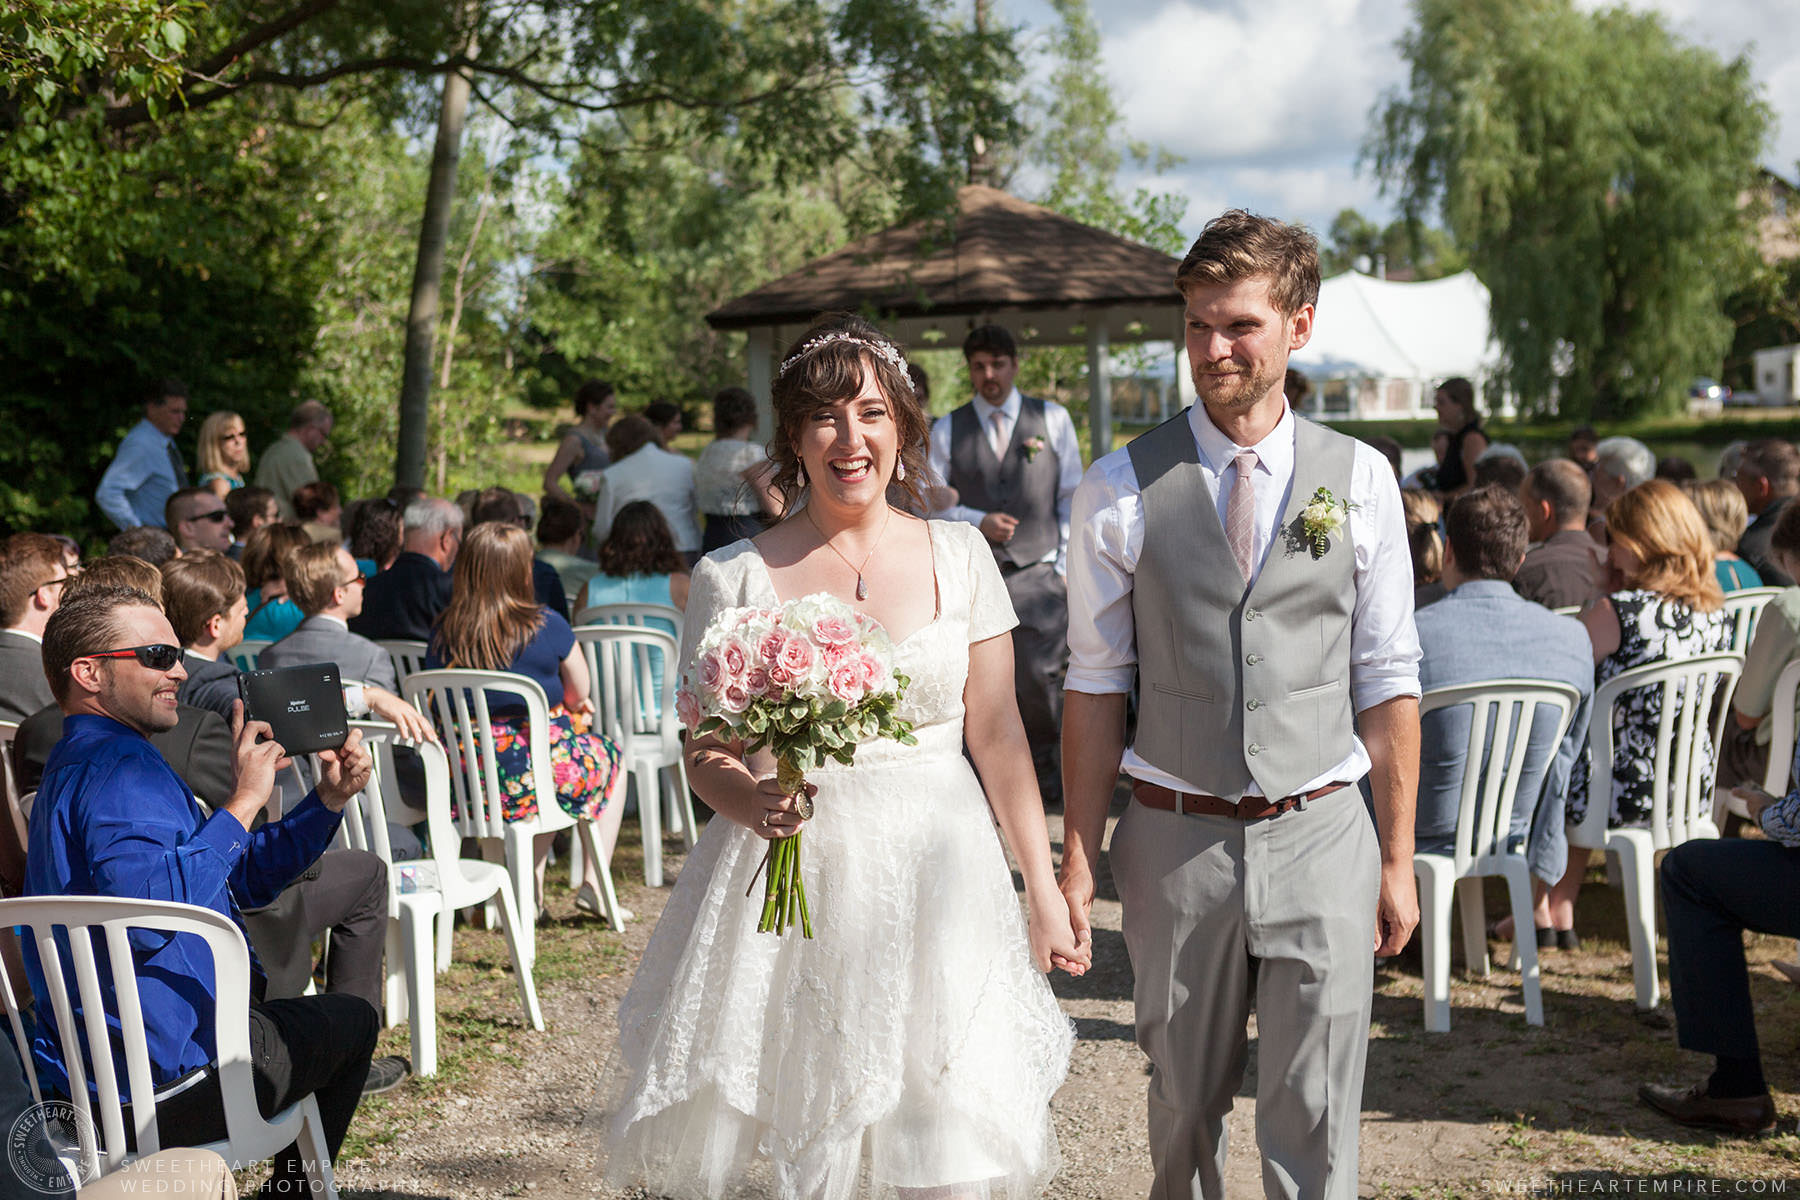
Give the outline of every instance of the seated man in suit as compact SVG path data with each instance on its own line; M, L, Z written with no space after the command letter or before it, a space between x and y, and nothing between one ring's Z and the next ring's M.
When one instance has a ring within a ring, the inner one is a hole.
M0 720L17 722L53 701L41 668L41 643L44 626L59 604L61 591L70 578L60 543L46 534L22 532L0 540Z
M1512 583L1518 594L1547 608L1583 607L1607 593L1606 552L1586 531L1592 492L1586 471L1568 459L1550 459L1532 468L1518 489L1532 545Z
M341 679L398 691L392 660L377 643L351 632L347 623L361 613L367 581L349 551L333 543L318 542L294 552L284 572L289 594L306 617L292 633L264 649L258 657L258 666L267 669L317 663L335 663Z
M1582 624L1517 595L1511 581L1525 555L1527 532L1524 509L1512 491L1491 486L1472 490L1453 503L1448 516L1443 580L1450 591L1442 600L1414 614L1422 651L1421 684L1424 690L1505 678L1537 679L1574 685L1581 697L1566 735L1552 753L1549 745L1551 714L1541 710L1533 730L1528 763L1540 764L1521 781L1512 818L1512 833L1525 848L1539 898L1538 945L1573 944L1573 935L1551 931L1546 888L1561 878L1566 866L1564 798L1570 772L1586 741L1594 681L1591 646ZM1471 709L1459 706L1423 715L1421 723L1421 750L1415 842L1417 851L1449 853L1453 846L1463 780ZM1510 922L1503 922L1496 931L1510 937Z
M452 586L450 570L463 536L464 513L451 501L426 496L415 500L404 509L402 549L393 564L366 584L362 612L348 622L353 633L374 640L401 639L429 642L435 621L449 603Z
M208 817L145 735L175 724L178 686L185 676L173 630L152 596L134 589L95 587L66 601L46 628L43 667L65 716L64 736L50 757L30 825L26 892L33 895L104 895L197 903L242 924L241 907L265 905L318 858L338 830L344 805L367 782L371 762L355 732L341 749L322 753L320 786L284 817L252 830L270 798L284 755L265 724L245 720L240 705L232 718L235 786L228 804ZM251 1062L260 1110L269 1116L308 1094L316 1094L329 1154L335 1159L362 1091L381 1022L367 999L348 993L265 1000L262 972L252 955ZM162 1137L175 1144L205 1143L225 1134L224 1112L208 1032L215 1020L211 954L191 935L178 935L134 944ZM54 1024L43 1023L32 1046L40 1082L66 1095L69 1078ZM298 1192L307 1186L299 1150L291 1145L276 1157L271 1189ZM48 986L32 947L27 947L27 969L38 1004L48 1012Z

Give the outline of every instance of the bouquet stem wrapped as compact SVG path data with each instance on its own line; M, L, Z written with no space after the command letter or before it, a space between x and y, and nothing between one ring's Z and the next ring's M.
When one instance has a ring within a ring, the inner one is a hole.
M803 821L812 819L812 804L806 793L805 770L832 761L851 765L858 744L881 736L914 745L910 724L895 714L909 680L893 670L893 644L879 623L828 594L814 594L771 609L743 607L720 611L705 629L677 699L678 717L691 732L741 742L747 752L768 748L777 760L777 783L784 795L796 797L796 809ZM771 840L764 862L768 872L757 931L781 934L797 924L806 939L814 936L801 869L802 833Z

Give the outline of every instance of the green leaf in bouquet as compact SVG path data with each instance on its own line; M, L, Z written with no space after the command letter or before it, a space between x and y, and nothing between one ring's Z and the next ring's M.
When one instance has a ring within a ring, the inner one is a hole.
M849 711L849 706L842 700L834 700L825 706L822 715L824 719L834 721L843 719Z

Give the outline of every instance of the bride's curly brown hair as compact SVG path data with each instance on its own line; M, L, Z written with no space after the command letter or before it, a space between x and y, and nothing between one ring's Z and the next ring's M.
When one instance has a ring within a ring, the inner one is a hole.
M788 362L807 341L836 332L857 340L835 340L807 352L776 378L770 390L776 430L766 450L777 468L772 483L783 499L783 511L792 514L805 488L796 447L806 423L821 407L855 397L862 387L865 373L871 373L890 407L897 427L898 461L905 465L905 479L889 478L888 500L905 510L921 514L928 510L922 486L927 473L928 423L906 371L871 346L889 347L902 363L900 346L865 319L847 312L823 315L789 347L781 362Z

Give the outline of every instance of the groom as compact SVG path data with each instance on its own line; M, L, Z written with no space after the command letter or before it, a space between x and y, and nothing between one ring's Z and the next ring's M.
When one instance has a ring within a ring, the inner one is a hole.
M1257 1126L1267 1196L1335 1199L1357 1196L1357 1139L1375 954L1397 954L1418 921L1411 861L1418 760L1418 645L1412 619L1410 560L1393 471L1375 449L1295 416L1282 393L1288 355L1309 341L1319 283L1316 240L1302 229L1234 210L1209 223L1177 272L1198 404L1090 467L1075 497L1068 563L1071 659L1063 725L1066 848L1061 882L1083 936L1109 804L1122 764L1134 794L1112 837L1111 858L1134 975L1138 1042L1150 1058L1149 1133L1155 1172L1152 1200L1224 1196L1225 1120L1247 1065L1247 1020L1254 1001L1259 1035ZM1136 739L1124 746L1126 698L1135 678L1141 690ZM1366 774L1373 790L1374 825L1354 784Z

